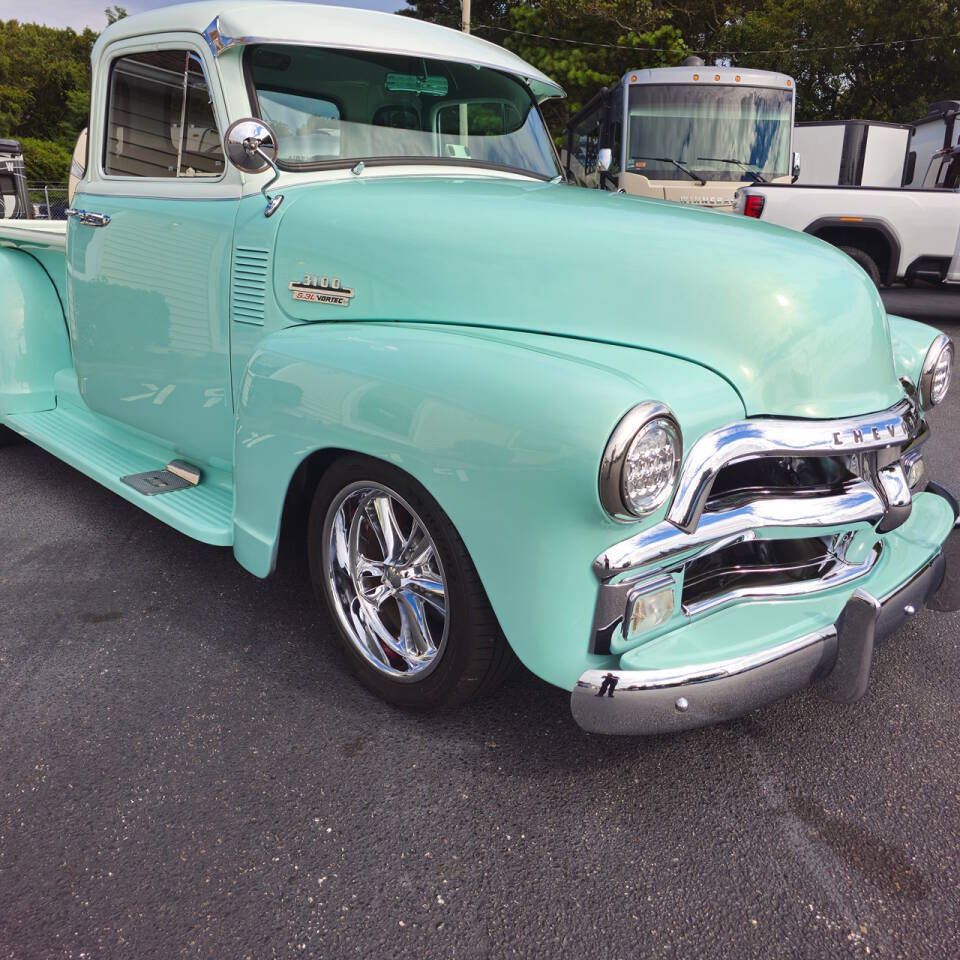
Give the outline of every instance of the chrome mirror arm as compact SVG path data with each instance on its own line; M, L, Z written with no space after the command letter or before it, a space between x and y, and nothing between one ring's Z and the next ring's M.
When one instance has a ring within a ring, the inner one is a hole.
M258 142L254 153L260 157L269 165L273 172L272 176L266 183L261 186L260 191L267 202L267 206L264 214L267 219L278 209L284 198L284 194L278 194L273 197L269 196L268 189L280 178L280 171L275 161L262 148Z

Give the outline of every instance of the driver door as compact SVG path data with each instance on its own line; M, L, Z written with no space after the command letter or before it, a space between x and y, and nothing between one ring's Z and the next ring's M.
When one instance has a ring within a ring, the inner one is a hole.
M233 419L229 356L228 295L231 245L240 190L239 180L224 160L221 136L225 114L207 80L202 50L191 41L146 50L123 44L93 89L89 168L75 195L68 231L68 280L72 342L80 392L91 410L148 434L195 462L231 463Z

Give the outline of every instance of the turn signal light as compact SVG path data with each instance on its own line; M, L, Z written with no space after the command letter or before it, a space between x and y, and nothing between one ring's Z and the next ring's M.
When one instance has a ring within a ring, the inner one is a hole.
M624 621L623 630L624 637L628 640L664 624L673 615L675 603L673 583L651 593L632 597L628 602L628 611Z
M765 197L757 195L748 195L746 198L743 212L746 216L760 219L765 203Z

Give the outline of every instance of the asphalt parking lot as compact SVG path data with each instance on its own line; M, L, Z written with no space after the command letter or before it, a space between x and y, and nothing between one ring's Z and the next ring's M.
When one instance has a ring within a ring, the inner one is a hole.
M923 612L878 653L867 697L849 708L805 694L719 728L662 739L614 739L585 735L570 720L568 696L519 671L498 695L450 716L411 716L385 706L352 681L309 601L306 579L293 568L277 581L261 582L239 568L229 552L185 539L31 445L0 448L0 958L507 957L704 958L947 957L958 953L960 862L960 615ZM926 449L929 473L954 488L960 485L960 385L931 418L937 434Z

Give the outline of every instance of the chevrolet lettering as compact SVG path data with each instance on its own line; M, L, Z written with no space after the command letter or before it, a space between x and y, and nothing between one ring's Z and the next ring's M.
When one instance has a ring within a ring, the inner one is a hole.
M204 0L120 18L94 44L88 139L66 222L0 219L0 441L22 435L186 536L227 549L256 578L274 575L281 549L302 567L329 622L317 640L336 643L357 680L398 707L449 708L494 689L516 662L569 694L573 719L591 733L655 734L722 722L809 687L843 703L866 695L874 647L924 605L957 607L947 577L958 505L948 490L925 477L926 412L944 399L952 377L953 343L934 328L886 314L870 278L844 254L809 236L711 210L567 185L540 104L564 91L534 66L488 41L421 21L346 7L251 0ZM659 115L651 83L632 102L644 124ZM788 123L791 98L768 83L766 96ZM334 677L316 679L312 696L332 696ZM678 184L691 178L672 163L660 165ZM887 683L923 682L924 669ZM709 160L716 177L735 160ZM621 280L597 285L599 271Z

